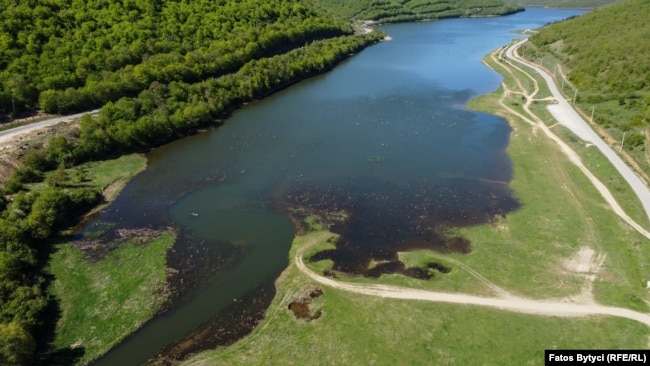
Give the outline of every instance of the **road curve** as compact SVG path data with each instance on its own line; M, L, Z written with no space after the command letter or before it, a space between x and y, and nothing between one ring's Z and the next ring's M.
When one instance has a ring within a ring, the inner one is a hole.
M87 114L96 114L101 110L97 109L81 113L49 119L39 122L25 125L14 128L4 131L0 132L0 150L5 146L2 146L18 136L22 135L50 126L63 122L69 122L78 119Z
M545 70L540 67L521 58L517 53L518 48L528 40L524 39L508 47L506 51L506 56L513 61L531 68L541 75L548 85L551 92L558 103L548 106L548 109L557 121L566 127L583 140L591 143L599 149L607 158L628 183L639 199L646 212L646 214L650 219L650 191L646 185L618 155L612 149L608 144L604 142L584 119L578 114L570 103L565 98L560 91L553 77Z
M336 281L330 278L318 275L305 266L302 253L307 248L317 243L321 236L316 236L309 243L305 243L295 256L294 261L298 269L315 281L324 285L334 288L355 293L385 298L416 300L488 307L515 312L549 316L576 317L595 315L601 315L621 317L637 321L650 327L650 315L623 308L604 306L592 304L579 304L567 302L538 300L516 297L511 295L502 297L485 297L456 293L450 293L431 291L377 284L356 284Z

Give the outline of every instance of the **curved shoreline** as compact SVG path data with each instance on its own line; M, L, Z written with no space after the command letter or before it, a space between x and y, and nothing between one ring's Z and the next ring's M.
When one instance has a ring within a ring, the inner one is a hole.
M303 259L303 252L313 245L317 244L318 240L314 240L302 246L297 252L293 260L297 268L308 277L317 282L330 287L350 292L377 297L410 300L417 300L489 307L510 311L538 315L568 317L580 317L592 315L604 315L621 317L637 321L650 327L650 315L623 308L588 304L579 304L555 301L536 300L513 296L504 291L499 297L483 297L459 293L452 293L422 290L381 284L358 284L341 282L316 274L305 266Z
M489 286L497 293L498 297L484 297L465 294L422 290L381 284L360 284L341 282L314 273L304 264L303 255L305 250L319 242L320 236L299 248L294 256L293 261L299 271L318 283L337 289L376 297L411 300L417 300L489 307L510 311L538 315L568 317L581 317L595 315L615 316L634 320L650 327L650 314L639 312L624 308L600 305L593 303L573 303L558 301L537 300L515 296L493 284ZM627 215L613 197L607 187L588 170L574 151L554 134L550 130L539 117L530 111L529 107L538 91L537 81L534 81L535 89L531 94L526 93L519 80L515 77L527 101L523 108L531 118L522 115L506 106L502 99L511 92L503 85L504 93L499 102L501 106L528 123L543 130L547 137L556 142L572 163L578 166L581 170L594 185L614 212L643 236L650 239L650 233L638 224ZM555 113L554 117L564 124L580 137L595 144L599 141L609 148L563 98L550 76L538 67L520 59L515 51L527 40L523 40L508 46L501 50L510 60L529 66L541 74L549 85L555 98L564 100L563 108L574 112ZM515 66L510 65L529 76L527 72ZM494 60L496 50L491 56ZM640 199L644 196L637 193Z

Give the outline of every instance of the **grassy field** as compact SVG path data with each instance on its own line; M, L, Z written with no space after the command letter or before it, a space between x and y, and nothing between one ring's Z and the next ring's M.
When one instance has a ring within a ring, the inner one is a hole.
M66 179L62 186L71 189L89 187L101 190L107 201L111 201L114 197L131 178L146 167L146 158L140 154L128 154L115 159L100 161L91 161L72 168L65 169ZM54 171L47 171L43 182L28 184L27 187L32 190L41 190L47 187L47 178L56 172Z
M582 286L585 282L562 267L562 260L569 257L585 245L606 256L602 269L595 283L594 295L598 301L607 304L646 310L649 298L644 284L650 277L648 264L650 256L647 240L614 215L594 187L576 167L568 161L551 140L538 131L514 118L509 119L514 129L508 151L514 164L514 178L510 185L525 208L508 217L504 225L467 229L467 236L487 243L501 240L509 246L493 246L521 251L521 255L514 255L517 261L500 260L507 267L526 265L528 270L512 270L518 275L503 279L505 284L480 268L485 258L478 247L473 254L482 254L476 264L470 258L466 264L509 290L519 288L523 295L539 297L568 295L578 289L574 285ZM607 160L595 148L589 148L561 126L555 126L552 130L579 153L589 169L607 185L626 212L647 228L648 221L637 198ZM497 91L471 102L470 107L500 113L497 101L501 93ZM556 125L541 101L530 108L549 125ZM504 80L509 89L515 89L514 80L509 76ZM498 250L490 256L497 261L505 254ZM490 63L496 70L505 64ZM539 97L547 96L543 92Z
M131 177L144 169L146 165L146 158L138 154L125 155L113 160L99 161L86 163L76 168L81 170L86 180L90 181L96 188L104 189L116 182L125 182Z
M134 236L128 241L109 250L80 249L69 243L58 245L50 260L49 271L56 277L50 292L59 300L61 315L57 325L55 347L62 349L69 348L81 349L83 355L76 363L83 364L103 354L127 335L133 332L158 311L166 299L165 290L166 253L175 241L175 232L160 232L152 238L151 233ZM146 164L146 160L142 155L132 154L112 160L88 163L68 171L70 176L78 174L78 183L70 183L70 187L87 186L102 190L106 199L110 201L130 178L142 170Z
M56 346L60 348L72 347L76 348L83 347L85 353L78 363L84 363L103 354L124 337L133 332L158 311L166 298L164 293L166 252L174 244L175 236L173 232L167 232L149 242L130 242L115 249L97 261L85 258L84 253L68 244L60 245L51 260L50 269L56 276L53 288L53 292L60 301L62 313L57 328Z
M388 284L425 289L493 296L489 283L517 295L531 298L573 301L589 301L647 311L650 298L644 284L650 277L648 240L641 236L615 215L589 181L541 131L511 115L497 103L504 90L499 90L470 102L470 107L508 117L513 130L508 151L513 162L514 176L510 186L522 205L521 209L488 225L463 229L458 232L473 242L471 254L441 254L426 250L401 253L400 257L407 266L417 266L433 260L452 269L450 273L437 275L433 280L425 281L394 275L385 275L376 280L364 278L338 278L339 281ZM250 336L231 346L204 353L188 361L185 365L286 364L484 364L543 365L543 349L647 348L650 330L642 324L626 320L602 317L566 318L526 315L476 307L389 299L360 295L326 287L324 295L313 300L312 311L321 311L323 317L309 322L297 320L286 307L307 285L315 285L291 263L276 283L278 291L264 321ZM591 167L597 164L596 175L605 177L614 173L603 158L555 126L553 130L571 143ZM295 239L290 256L306 243L319 242L304 252L304 257L331 246L332 233L317 231ZM586 273L580 273L571 262L583 248L590 248L603 263ZM636 207L626 187L611 179L602 179L618 197L628 197L624 208ZM511 94L504 103L522 113L521 95ZM329 261L306 264L319 274L332 265ZM504 80L510 90L516 90L515 80L509 76ZM533 83L524 82L526 89Z
M325 287L324 295L313 300L312 311L322 311L321 318L308 322L296 319L286 307L307 285L314 285L291 264L277 282L278 292L263 323L248 337L231 346L204 353L184 363L184 365L294 365L307 364L330 365L372 364L381 365L442 365L446 364L465 365L487 364L520 365L544 365L543 349L563 348L645 348L649 333L646 326L630 321L611 318L593 317L580 319L533 316L475 307L390 299L359 295ZM315 239L325 241L330 234L326 232L315 232L295 239L291 256L303 244Z

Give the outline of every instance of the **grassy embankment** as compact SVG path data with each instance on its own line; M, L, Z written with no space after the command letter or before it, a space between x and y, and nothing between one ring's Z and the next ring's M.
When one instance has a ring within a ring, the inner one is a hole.
M360 295L326 287L324 296L314 299L312 311L322 311L321 318L308 322L296 319L287 309L289 303L304 287L314 283L295 268L293 262L277 281L278 292L262 324L248 337L231 346L203 353L183 365L236 365L259 364L398 364L521 364L542 365L544 348L644 348L648 332L645 326L628 320L595 317L582 319L543 317L506 312L484 308L413 301L404 301ZM320 231L296 238L290 255L294 256L298 249L314 241L325 242L331 234Z
M650 227L650 222L638 199L629 188L627 183L602 154L597 149L593 149L586 145L566 129L557 128L563 130L556 133L575 150L579 152L585 164L599 179L609 187L616 199L630 217L645 227ZM597 107L593 104L580 102L582 93L557 70L561 70L561 62L552 53L544 53L527 41L519 53L534 62L540 63L552 74L555 69L556 79L561 90L569 101L577 94L579 103L575 106L587 121L591 118L592 109ZM607 141L614 150L632 157L639 167L633 169L644 174L646 169L646 152L638 149L625 149L621 151L621 143L625 143L622 139L622 133L615 129L604 130L596 124L592 123L597 133ZM616 115L623 120L631 113L617 103L607 102L608 113ZM545 121L555 121L542 103L534 106L533 111ZM540 93L540 98L550 95L546 89L546 93ZM594 119L598 120L598 114L594 114ZM537 76L533 71L532 75Z
M82 349L82 356L76 363L85 363L103 354L124 337L134 331L157 312L165 301L165 263L167 250L174 244L175 235L170 230L155 237L136 237L106 253L98 252L90 258L86 254L93 254L91 249L81 250L68 243L58 245L50 263L50 271L56 278L51 292L60 300L61 316L57 325L56 348L63 349L68 347ZM113 197L128 179L144 168L146 159L142 156L134 154L107 161L89 163L77 168L83 171L88 184L103 189L105 194Z
M613 214L600 195L586 178L542 132L513 118L508 118L514 129L509 150L514 166L514 179L510 185L524 205L523 209L507 217L505 231L498 236L494 230L483 228L467 230L468 237L478 234L476 241L499 243L501 235L508 249L519 247L528 253L520 259L531 267L525 272L515 271L519 276L503 279L509 284L504 287L511 289L523 286L525 295L539 297L568 295L577 289L567 286L571 281L571 275L562 270L561 259L569 257L582 246L588 246L598 254L607 255L594 285L594 295L597 301L604 304L647 310L648 295L644 284L650 277L648 241ZM598 150L582 142L554 120L545 108L546 102L541 101L531 104L531 110L580 155L584 163L609 189L628 214L643 226L648 227L648 219L636 197L627 184ZM500 91L470 102L470 107L502 114L502 109L495 107ZM521 95L511 93L504 102L523 115ZM491 66L506 76L505 82L509 90L517 90L510 75L503 71L504 62L490 62ZM541 78L529 70L523 70L536 78L541 92L534 97L540 99L550 95ZM497 260L503 257L504 247L498 245L498 250L491 255ZM485 274L480 263L468 263L477 272ZM521 79L530 77L515 69L515 76ZM486 276L500 284L504 283L491 276ZM523 230L515 235L513 229ZM578 285L585 280L578 278ZM513 287L519 280L521 284Z
M329 364L543 364L543 349L559 348L646 348L650 330L643 325L628 320L602 317L568 318L533 316L475 307L379 298L349 293L326 287L324 295L314 300L313 311L322 311L322 318L309 322L297 320L286 308L305 286L314 284L292 262L276 283L278 291L265 320L251 335L232 346L201 354L185 364L191 365L274 364L314 362ZM441 255L428 250L401 254L405 264L417 265L434 260L452 268L451 273L426 281L385 274L378 280L351 278L338 280L399 285L427 289L477 294L487 296L493 295L478 275L516 295L539 299L576 297L589 287L586 276L571 272L571 267L563 264L584 246L606 256L594 284L594 296L597 302L647 311L645 281L649 277L647 240L634 232L607 208L604 201L585 177L542 132L510 114L497 103L503 93L501 89L472 101L470 107L506 116L513 127L509 152L513 162L514 176L510 186L524 207L518 211L488 225L459 230L461 234L473 241L473 252L468 255L459 254ZM332 245L328 240L332 235L324 231L316 231L295 239L290 256L305 246L305 256ZM511 93L504 103L521 113L522 96ZM331 263L324 261L307 265L317 273L329 267ZM507 88L516 90L515 79L504 72ZM497 70L504 64L486 59Z
M649 182L650 157L648 153L650 110L650 75L646 56L650 53L650 43L638 41L647 38L650 31L647 20L650 15L650 2L643 0L628 0L614 5L591 11L578 17L547 26L532 35L523 50L528 58L540 62L553 71L557 66L558 74L564 74L571 98L577 94L577 103L587 120L592 117L598 131L610 144L618 149L622 147L622 155L631 161L630 165Z

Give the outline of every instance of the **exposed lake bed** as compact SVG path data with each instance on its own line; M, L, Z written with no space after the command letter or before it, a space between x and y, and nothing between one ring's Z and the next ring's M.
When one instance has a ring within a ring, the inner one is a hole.
M499 78L478 63L484 53L509 41L508 31L542 25L551 17L567 17L571 12L537 9L533 10L546 18L524 13L497 19L465 19L381 27L394 39L366 50L329 73L306 81L241 110L219 128L165 146L152 152L148 169L130 183L99 220L135 227L172 225L182 229L174 249L187 258L217 258L215 274L201 278L200 289L162 317L151 322L104 360L138 365L162 347L215 318L228 317L218 310L230 308L241 299L254 299L259 285L269 283L286 266L288 249L296 229L283 211L300 206L322 214L345 211L349 220L332 227L341 237L339 249L320 255L335 260L338 271L368 275L369 261L395 262L396 252L433 244L437 250L471 251L470 244L461 237L446 235L446 228L488 223L495 217L506 215L519 207L507 184L512 177L512 167L506 150L511 129L503 119L459 108L472 96L495 88ZM269 302L255 300L236 306L263 309ZM202 254L206 245L223 254L208 256ZM168 340L158 341L160 333L168 334ZM187 348L186 352L196 352L200 347ZM215 342L206 342L205 348L214 347ZM478 31L491 30L477 37ZM193 343L201 344L200 336Z

